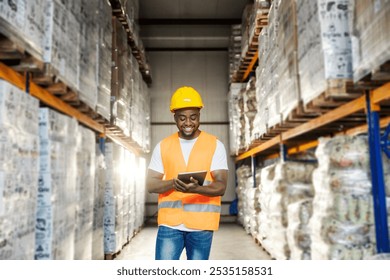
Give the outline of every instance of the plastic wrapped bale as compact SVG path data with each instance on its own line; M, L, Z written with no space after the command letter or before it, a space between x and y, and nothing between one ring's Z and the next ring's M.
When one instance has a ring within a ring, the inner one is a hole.
M256 81L255 77L251 77L246 86L246 89L244 93L243 100L244 105L245 127L245 147L248 148L251 144L253 137L254 131L254 119L257 113L256 86L255 88Z
M256 238L257 237L258 229L257 217L259 212L258 189L254 187L252 172L250 167L244 165L237 169L237 177L238 185L236 190L238 199L238 220L243 226L246 232Z
M263 237L263 245L270 254L277 259L289 259L291 252L286 233L289 225L288 212L288 205L304 199L311 199L314 195L311 183L311 174L315 167L314 164L291 162L282 162L262 170L260 199L261 207L260 216L264 218L260 220L261 227L263 221L267 223L264 232L262 229ZM295 231L292 223L290 231Z
M312 259L361 259L372 254L375 247L375 241L370 173L367 137L361 136L338 136L333 138L320 138L318 147L315 152L319 162L319 166L313 173L313 183L315 190L315 196L313 202L313 215L309 224L312 241Z
M39 100L27 94L18 88L5 81L0 80L0 260L30 260L34 258L34 250L36 227L35 228L38 185L39 167Z
M252 184L253 184L253 180L251 178L251 169L248 165L243 165L236 170L237 182L236 192L238 200L238 205L237 203L238 211L238 222L243 225L247 232L248 234L249 227L248 229L246 223L247 217L246 208L246 199L245 195L247 188L247 187L250 183L247 182L252 180Z
M279 22L280 32L278 32L276 40L279 47L275 50L278 52L278 65L277 70L279 79L277 87L278 87L278 97L280 101L280 111L282 120L285 120L289 115L298 105L300 100L298 68L297 45L297 20L296 1L278 1L280 2L277 15L277 21Z
M268 71L268 57L269 53L268 44L268 27L266 26L262 28L259 37L258 58L258 66L256 69L256 100L258 100L258 104L257 113L254 119L254 128L253 132L254 140L258 139L262 136L267 132L268 114L268 108L265 100L268 92L265 86L269 78Z
M239 106L240 98L240 94L241 90L245 87L245 83L231 83L228 95L229 109L229 127L230 151L230 155L238 155L240 149L241 143L240 145L241 125L242 125L240 121L241 109Z
M376 71L379 69L389 61L390 57L390 39L390 2L387 0L358 0L360 1L353 0L352 14L350 27L352 36L353 64L353 78L355 82L357 82L369 74L375 75L371 78L375 78L376 73L381 74L381 71Z
M77 121L47 108L41 108L39 121L40 129L40 164L39 185L37 199L36 224L35 253L35 259L57 260L74 259L75 235L75 222L77 202L76 193L77 167L77 154L78 145L77 138L79 133Z
M287 209L288 215L287 238L291 254L290 259L296 260L303 259L311 259L311 244L310 231L308 227L308 223L312 214L312 199L307 199L299 200L293 203L289 204Z
M79 148L77 152L77 176L76 199L77 203L75 225L76 225L75 232L75 246L74 259L81 259L88 260L92 259L93 229L93 220L94 198L93 194L95 186L95 162L96 152L95 148L96 142L96 138L95 134L92 130L79 126L80 136L80 141Z
M332 88L334 92L346 93L343 86L345 80L352 80L352 51L350 34L349 29L349 23L351 0L297 0L298 26L298 64L301 93L301 97L304 104L308 103L319 96L328 89Z

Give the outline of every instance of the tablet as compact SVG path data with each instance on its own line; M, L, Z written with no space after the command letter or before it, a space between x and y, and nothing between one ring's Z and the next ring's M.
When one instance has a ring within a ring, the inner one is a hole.
M192 177L197 180L199 185L203 185L207 172L208 171L196 171L194 172L187 172L179 173L178 175L178 179L179 179L185 183L187 183L185 184L191 183L190 178Z

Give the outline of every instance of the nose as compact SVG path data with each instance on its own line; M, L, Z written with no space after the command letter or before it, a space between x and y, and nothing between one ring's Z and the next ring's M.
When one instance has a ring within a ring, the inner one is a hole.
M186 118L185 121L185 125L191 125L191 119L190 118Z

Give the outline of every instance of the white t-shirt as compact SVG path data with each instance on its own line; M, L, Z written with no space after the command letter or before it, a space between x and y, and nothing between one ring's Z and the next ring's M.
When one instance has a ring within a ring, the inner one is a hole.
M213 156L210 171L221 170L228 170L226 151L223 143L217 139L216 149ZM161 147L160 149L161 141L155 147L153 151L150 163L148 168L160 173L163 174L165 173L162 159L161 154ZM184 159L186 164L188 164L188 159L192 149L197 139L197 138L189 140L179 138L180 143ZM165 226L176 229L184 231L196 231L198 230L188 228L183 224L176 226L171 226L163 225Z

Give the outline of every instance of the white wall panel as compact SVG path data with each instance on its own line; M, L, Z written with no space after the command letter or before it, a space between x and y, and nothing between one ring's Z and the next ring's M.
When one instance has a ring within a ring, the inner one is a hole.
M185 85L194 87L202 96L205 107L202 111L202 121L215 122L227 121L227 103L228 81L228 61L227 52L223 51L178 51L174 52L162 51L148 52L149 61L151 66L153 83L150 89L151 96L152 122L171 122L172 118L169 109L170 97L177 88Z

